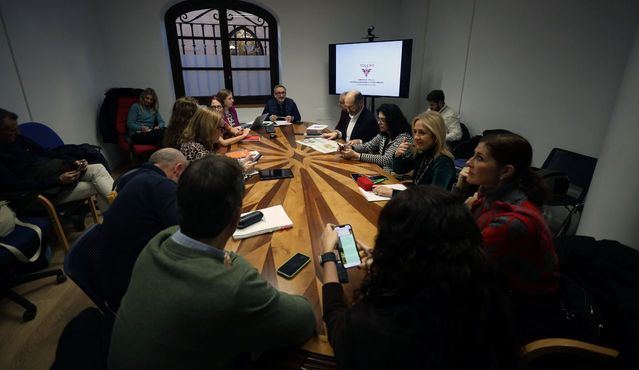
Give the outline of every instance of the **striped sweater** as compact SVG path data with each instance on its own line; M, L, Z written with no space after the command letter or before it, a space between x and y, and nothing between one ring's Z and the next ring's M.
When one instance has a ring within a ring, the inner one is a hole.
M376 135L373 139L365 143L356 145L353 146L353 150L361 154L360 160L366 162L374 163L382 167L385 172L392 172L393 157L397 148L405 139L411 144L413 140L409 133L401 133L393 140L389 142L389 138L381 134Z

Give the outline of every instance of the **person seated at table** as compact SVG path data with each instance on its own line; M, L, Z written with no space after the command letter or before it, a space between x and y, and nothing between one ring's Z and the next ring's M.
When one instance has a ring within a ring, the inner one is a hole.
M127 288L135 261L145 245L159 232L178 223L178 214L176 197L177 181L187 165L187 160L181 152L173 148L164 148L153 153L148 161L119 184L119 192L108 211L104 213L103 223L96 225L96 233L102 234L105 248L102 252L101 277L104 296L110 308L116 313Z
M427 96L428 110L440 113L445 122L446 130L446 142L453 142L462 139L462 133L459 116L450 106L446 105L444 92L441 90L432 90Z
M347 142L351 140L359 139L365 142L369 141L379 133L379 129L375 116L365 106L364 96L358 90L351 90L346 93L344 100L344 104L350 119L339 124L333 132L323 134L322 137L332 140L339 139L343 139Z
M135 103L130 107L127 119L127 128L130 139L135 144L146 144L155 145L161 147L163 143L163 139L165 131L165 123L158 110L158 100L156 92L151 88L146 88L140 95L139 102Z
M250 134L250 129L242 129L238 127L233 127L225 122L224 128L221 128L221 134L218 139L218 146L229 146L238 142L246 138ZM215 95L211 101L211 107L216 113L222 114L224 109L223 104Z
M282 120L289 122L301 122L301 116L295 102L291 99L286 97L286 89L283 85L279 84L274 86L273 91L273 97L269 98L266 103L262 114L269 114L269 118L271 121Z
M301 345L314 333L316 322L312 306L305 297L281 292L272 287L249 262L235 253L223 249L236 228L240 217L244 186L241 168L231 159L221 156L207 156L190 163L179 179L177 191L179 226L169 228L156 235L142 251L134 267L130 283L115 321L108 357L108 369L208 369L247 368L248 353L280 347Z
M392 170L393 157L396 150L401 143L411 144L413 140L410 133L412 129L398 106L394 104L383 104L376 110L378 124L380 133L371 140L364 143L359 139L352 140L347 144L340 148L342 157L346 159L357 160L374 163L382 167L384 171L391 172Z
M559 304L557 294L559 283L558 259L554 247L551 234L540 210L543 204L547 191L543 181L530 167L533 153L530 143L522 137L513 133L487 135L481 139L467 165L460 173L454 192L462 195L470 185L479 186L479 190L466 200L466 204L470 209L482 233L485 250L489 258L497 267L503 276L523 335L529 339L551 336L558 327Z
M111 192L113 184L113 179L105 167L101 164L88 164L87 159L78 159L62 155L42 147L37 143L21 134L18 127L18 115L0 108L0 192L12 193L21 192L27 192L33 195L19 204L16 210L23 214L34 213L40 208L35 195L42 194L48 197L55 204L63 204L78 200L84 200L92 195L96 195L98 206L103 213L109 208L108 198Z
M445 126L442 118L437 112L424 112L415 117L412 124L414 146L407 140L399 145L392 158L392 166L393 172L401 174L413 171L412 181L413 185L433 185L446 189L450 189L454 181L455 173L453 158L445 143ZM401 191L383 185L374 187L373 192L378 195L389 197Z
M239 120L236 109L234 105L234 100L232 91L225 89L221 89L215 96L223 105L223 111L222 116L225 122L232 127L236 127L242 124Z
M339 102L340 112L340 117L335 127L345 127L347 126L350 119L345 103L345 99L347 92L344 92L340 94L338 102Z
M212 154L216 154L217 144L222 128L227 124L218 113L208 108L199 108L193 116L184 131L180 140L180 150L188 160L194 160ZM239 160L239 162L246 172L254 167L255 163L252 157L247 157Z
M323 277L323 318L327 329L328 339L334 350L338 368L345 369L516 369L518 361L518 349L504 296L482 248L482 238L474 219L457 197L444 189L428 186L412 187L392 198L380 213L375 248L371 250L367 245L357 241L364 259L362 265L367 271L351 307L347 303L343 289L338 279L334 254L339 238L329 223L321 237Z
M164 136L164 142L163 140L164 147L179 149L179 140L190 119L198 108L198 100L192 97L182 97L177 99L172 108L172 114Z

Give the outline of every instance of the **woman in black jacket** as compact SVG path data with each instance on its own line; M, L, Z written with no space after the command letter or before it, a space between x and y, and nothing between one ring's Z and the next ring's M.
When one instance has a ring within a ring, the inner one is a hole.
M483 252L481 235L473 218L466 208L455 196L440 188L423 186L411 188L392 198L380 214L376 242L373 251L358 241L361 253L372 260L353 306L348 308L342 287L338 282L335 262L323 254L323 316L339 369L513 369L518 367L518 351L504 297ZM322 237L322 246L325 253L333 253L339 239L329 223Z

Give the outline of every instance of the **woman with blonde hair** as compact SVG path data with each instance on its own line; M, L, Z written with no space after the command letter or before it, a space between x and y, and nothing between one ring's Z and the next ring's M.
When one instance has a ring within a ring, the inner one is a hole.
M164 138L164 146L179 149L179 144L180 138L189 121L198 109L198 100L192 97L182 97L177 99L172 108L172 113Z
M208 108L199 108L191 119L184 131L180 140L180 150L188 160L194 160L215 153L220 135L222 129L226 123L218 113ZM255 163L250 155L249 157L239 160L240 165L243 167L245 172L254 167Z
M438 112L423 112L413 119L412 125L414 146L411 151L411 144L406 140L398 146L394 154L392 167L394 172L400 174L413 170L413 185L432 185L447 189L451 189L455 176L455 169L453 161L453 156L446 146L446 127L443 119ZM375 194L389 197L398 192L386 186L378 186L373 189Z

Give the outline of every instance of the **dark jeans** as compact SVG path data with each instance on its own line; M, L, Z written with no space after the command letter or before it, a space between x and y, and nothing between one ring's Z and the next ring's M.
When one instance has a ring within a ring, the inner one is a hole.
M165 130L165 128L161 128L157 129L154 129L150 131L144 132L139 132L132 135L131 139L134 144L153 145L160 147L164 146L163 145L163 141Z

